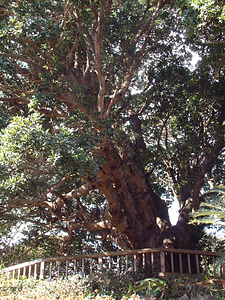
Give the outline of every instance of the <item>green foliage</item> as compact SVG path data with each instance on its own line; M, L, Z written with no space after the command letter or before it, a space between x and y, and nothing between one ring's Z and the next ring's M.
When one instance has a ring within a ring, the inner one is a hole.
M220 186L216 188L215 188L204 194L205 201L200 204L200 208L192 215L193 219L190 223L196 223L196 222L207 225L212 225L212 228L220 229L223 232L225 228L225 188L224 186ZM219 240L217 240L212 243L213 251L218 251L219 245ZM225 255L222 255L220 259L217 262L215 269L217 269L225 259ZM224 248L223 246L222 250L224 253ZM223 239L222 244L223 242L225 237L223 237ZM215 245L216 247L218 249L215 249ZM221 251L221 247L219 250Z
M73 299L85 299L89 293L86 285L86 281L81 281L83 280L74 278L70 281L62 280L64 281L51 281L53 282L46 281L28 280L21 277L20 280L12 280L8 281L3 279L0 280L0 287L1 292L0 293L1 299L47 299L45 300L68 299L66 300Z
M136 282L134 287L130 282L129 287L129 292L127 293L127 297L129 297L133 294L143 294L149 296L160 296L162 293L164 289L165 285L165 281L161 279L155 278L147 278L139 282Z
M100 295L106 295L111 296L116 299L120 299L124 294L127 298L133 294L145 294L146 290L149 286L149 282L151 282L150 287L157 293L157 287L161 286L160 285L160 280L155 278L153 279L146 279L146 277L153 276L152 270L147 268L140 269L136 272L132 271L128 271L127 273L123 274L116 274L112 270L107 270L100 273L96 276L90 279L90 288L94 291ZM146 287L146 282L148 283Z
M217 231L213 234L215 235L210 234L205 231L204 231L202 236L197 247L197 250L199 250L211 252L225 252L225 247L223 238L218 238L217 236L219 232L216 230Z
M121 294L117 290L117 298L112 297L113 293L119 285L119 283L115 281L111 281L111 293L102 291L94 290L90 279L81 280L81 279L74 277L69 280L49 281L28 280L21 277L20 280L7 280L3 278L0 279L1 299L39 299L51 300L62 299L68 300L83 299L103 299L107 300L120 299L126 300L128 295L125 296L121 293L126 290L125 286L129 280L123 279L120 285L121 287L124 283L124 288L120 290ZM185 294L191 298L195 298L206 295L210 295L222 300L224 297L224 282L221 280L209 280L201 276L180 276L167 276L163 279L154 278L148 279L155 287L159 287L161 299L166 299L171 300L180 298ZM139 293L135 293L128 299L139 299ZM116 278L120 280L122 278Z
M90 286L92 290L96 295L98 294L101 296L105 295L110 296L116 299L121 299L121 296L127 293L127 290L131 280L132 281L133 281L132 277L128 275L129 276L122 276L124 275L118 276L116 275L112 272L108 271L100 274L95 278L91 279L90 280Z
M193 33L194 32L199 33L200 30L205 27L209 26L222 28L223 24L225 20L225 2L220 0L181 0L177 1L186 19L185 22L189 21L190 25L188 31Z
M63 125L59 128L57 134L53 135L49 130L44 128L40 115L34 114L27 118L19 117L14 117L6 129L2 131L1 138L1 153L0 160L2 168L11 175L6 182L2 181L2 189L4 185L6 189L9 193L9 190L16 193L17 189L17 184L19 185L18 189L22 190L27 185L32 185L38 195L38 188L43 187L43 182L48 183L53 183L63 176L70 176L78 173L81 175L89 168L90 177L97 169L97 165L93 161L92 156L84 155L91 152L93 143L94 137L84 135L81 140L80 135L76 135L73 131ZM44 170L48 170L49 175L45 174ZM32 179L32 183L26 182ZM40 177L36 180L33 178ZM16 171L20 169L20 172Z
M166 288L164 290L163 299L177 299L181 297L186 294L190 299L200 297L206 295L210 295L218 298L219 299L224 299L225 292L224 289L224 281L222 280L214 281L207 277L200 275L190 275L192 276L178 274L180 275L169 275L165 277L165 284Z
M208 225L212 225L222 227L222 229L224 229L225 223L225 188L224 186L220 186L217 188L215 188L211 190L203 195L205 201L200 204L200 209L196 211L193 215L194 219L190 222L195 223L197 222L202 223Z
M51 231L57 242L56 234L60 230L53 231L44 229L47 219L51 217L42 207L35 207L35 203L43 201L43 196L50 187L55 185L63 177L68 177L68 187L75 182L73 180L76 174L82 175L87 171L90 179L98 169L99 161L98 156L91 152L95 146L93 140L97 139L88 133L83 135L82 138L65 125L61 124L57 134L53 135L44 123L44 120L37 114L33 114L26 118L22 117L14 117L6 128L1 131L0 152L0 166L1 170L0 195L0 207L2 216L0 224L3 247L9 249L7 245L14 236L20 231L23 238L26 234L28 242L31 246L40 242L39 247L43 242L42 238L37 237ZM54 202L54 196L48 200ZM25 244L24 253L27 253ZM26 204L23 199L27 199ZM8 238L8 243L4 243ZM41 221L44 217L45 221Z
M184 208L187 199L198 198L195 187L207 188L206 173L213 177L216 184L224 183L224 108L225 83L224 76L224 1L180 0L164 6L157 12L157 1L112 1L112 6L107 8L111 1L69 1L35 0L23 1L3 0L0 5L1 13L0 38L0 215L1 251L5 252L7 262L15 260L24 252L24 259L38 256L42 251L46 255L57 252L57 244L72 227L76 229L73 237L77 241L69 246L74 250L78 244L88 249L87 243L83 243L85 233L80 227L90 228L86 217L80 216L78 199L92 222L95 211L108 209L106 198L118 187L116 199L120 196L120 189L124 183L111 178L112 182L100 182L98 175L107 162L115 161L110 152L102 156L104 143L110 143L117 152L118 171L123 179L127 175L123 164L127 166L127 158L141 170L158 196L163 196L168 203L176 196ZM88 183L90 188L89 195L76 196L71 200L65 199L66 194L79 188ZM194 50L201 58L195 69L191 64L190 49ZM21 243L14 244L14 234L21 230ZM127 204L125 210L121 202L121 214L130 214ZM104 109L100 110L99 101L103 92ZM65 202L59 210L56 204L58 199ZM97 14L104 8L99 25ZM10 260L6 253L10 248L13 254ZM104 220L109 221L110 215L104 212ZM46 241L49 235L53 238L52 243ZM102 221L97 213L96 221ZM36 246L36 252L31 250L32 246Z

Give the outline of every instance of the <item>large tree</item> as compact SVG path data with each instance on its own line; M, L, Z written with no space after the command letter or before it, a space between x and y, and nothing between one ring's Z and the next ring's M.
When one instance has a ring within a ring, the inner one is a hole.
M222 183L224 172L223 158L225 109L224 46L224 1L213 1L131 0L124 1L88 0L2 0L0 6L1 15L0 42L0 85L1 125L0 158L1 177L0 192L1 228L2 236L6 236L12 227L29 224L30 232L48 237L60 231L65 233L64 242L73 239L75 230L100 231L105 239L111 239L123 248L136 248L170 246L184 248L194 248L198 238L196 226L188 224L190 213L198 209L201 199L201 191L213 182ZM172 226L168 214L168 206L176 198L180 205L178 223ZM191 50L199 54L200 59L195 68L191 64Z

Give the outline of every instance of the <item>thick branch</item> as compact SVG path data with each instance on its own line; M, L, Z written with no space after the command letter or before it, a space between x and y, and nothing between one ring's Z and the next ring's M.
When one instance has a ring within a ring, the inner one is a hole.
M92 189L90 185L86 184L83 185L77 189L73 189L73 190L66 194L63 194L63 197L67 200L71 200L75 198L78 198L84 196Z
M0 101L5 102L13 103L17 102L18 103L29 104L30 101L29 100L22 97L18 97L20 96L16 97L0 97Z
M63 205L64 205L64 201L62 199L58 199L54 202L45 201L46 198L49 193L52 193L60 187L66 182L67 178L65 177L61 179L57 184L53 186L44 193L41 198L40 203L40 204L45 203L43 204L52 210L60 210Z
M86 224L77 222L71 222L70 225L70 229L73 231L79 228L84 228L90 231L95 231L100 230L98 231L109 229L110 231L111 227L111 224L109 220L101 221L97 221L95 220L91 222L87 222Z
M91 1L92 5L92 10L95 17L94 30L94 42L95 58L95 62L96 72L98 77L99 83L98 104L98 111L103 113L104 109L104 99L106 91L105 78L104 74L102 72L102 67L101 58L103 50L103 30L105 17L104 15L106 12L106 8L108 13L110 6L111 8L112 1L108 1L108 7L106 7L106 0L101 2L99 13L97 17L97 13L95 8L93 1Z
M67 104L67 106L69 106L72 111L76 108L77 108L81 111L91 120L93 120L94 119L92 115L78 99L76 99L76 96L71 92L69 91L57 97L57 101L58 100L63 103Z
M91 187L87 184L82 185L82 186L77 189L72 190L72 191L57 198L54 202L46 201L45 201L47 194L52 193L53 195L54 191L55 191L66 182L67 178L65 176L61 181L54 186L52 187L44 193L41 199L40 203L41 205L44 204L44 206L48 207L51 211L60 211L60 210L63 206L65 203L65 201L70 201L74 199L77 199L80 213L82 209L82 213L86 212L79 199L79 197L81 197L87 194L91 189Z

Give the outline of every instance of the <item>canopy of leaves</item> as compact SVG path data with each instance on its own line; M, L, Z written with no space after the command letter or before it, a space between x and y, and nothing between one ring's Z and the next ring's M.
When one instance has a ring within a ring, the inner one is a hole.
M186 208L191 199L194 209L198 208L202 189L207 189L212 178L216 184L224 183L224 140L225 104L224 1L181 0L177 1L86 1L40 0L24 1L2 0L0 6L0 130L0 210L2 217L0 224L3 249L14 232L24 224L30 225L24 234L29 242L31 236L48 238L51 234L57 241L84 227L88 230L106 230L106 237L111 228L106 194L101 189L99 174L108 161L102 146L109 141L121 156L127 153L143 172L157 195L169 201L175 197L179 200L181 208ZM200 55L198 63L193 69L191 50ZM112 182L113 189L118 186L118 182Z

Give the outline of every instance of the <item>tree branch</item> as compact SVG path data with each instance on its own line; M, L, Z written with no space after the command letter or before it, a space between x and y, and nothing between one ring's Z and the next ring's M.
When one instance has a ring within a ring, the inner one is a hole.
M74 189L68 193L66 194L61 195L67 200L71 200L75 198L78 198L84 196L92 189L90 185L86 184L85 184L80 187L76 189Z
M57 184L53 186L44 193L41 198L40 201L41 205L43 203L47 205L48 207L52 209L51 207L52 207L56 204L51 202L45 201L45 200L48 194L51 193L60 187L66 182L67 178L65 177L63 177ZM58 208L60 207L54 207L54 210L59 209L62 207Z
M166 4L170 2L170 0L165 1L161 4L161 0L159 0L157 4L156 10L146 23L141 27L136 36L133 45L134 48L138 47L136 46L144 35L144 40L141 46L139 51L136 54L131 64L129 69L124 76L124 79L122 85L121 83L121 87L116 89L109 103L105 114L105 118L108 118L111 110L114 105L120 101L125 95L127 93L131 83L131 81L135 71L137 70L139 63L141 59L146 53L145 54L146 45L148 41L150 35L155 25L155 21L158 16L159 12Z
M98 104L98 111L103 113L104 109L104 99L106 91L105 77L103 73L102 72L102 67L101 58L103 50L103 35L104 29L103 31L105 16L105 12L108 12L111 6L112 2L113 1L108 1L108 5L106 8L106 2L105 0L101 2L100 9L98 15L96 10L94 6L94 1L91 0L92 6L91 6L93 13L95 17L95 21L93 25L94 35L94 39L95 61L95 67L99 82Z
M9 102L13 103L16 102L25 104L29 104L30 102L29 100L22 97L18 97L20 96L16 97L0 97L0 101L4 102L8 102L11 103Z

